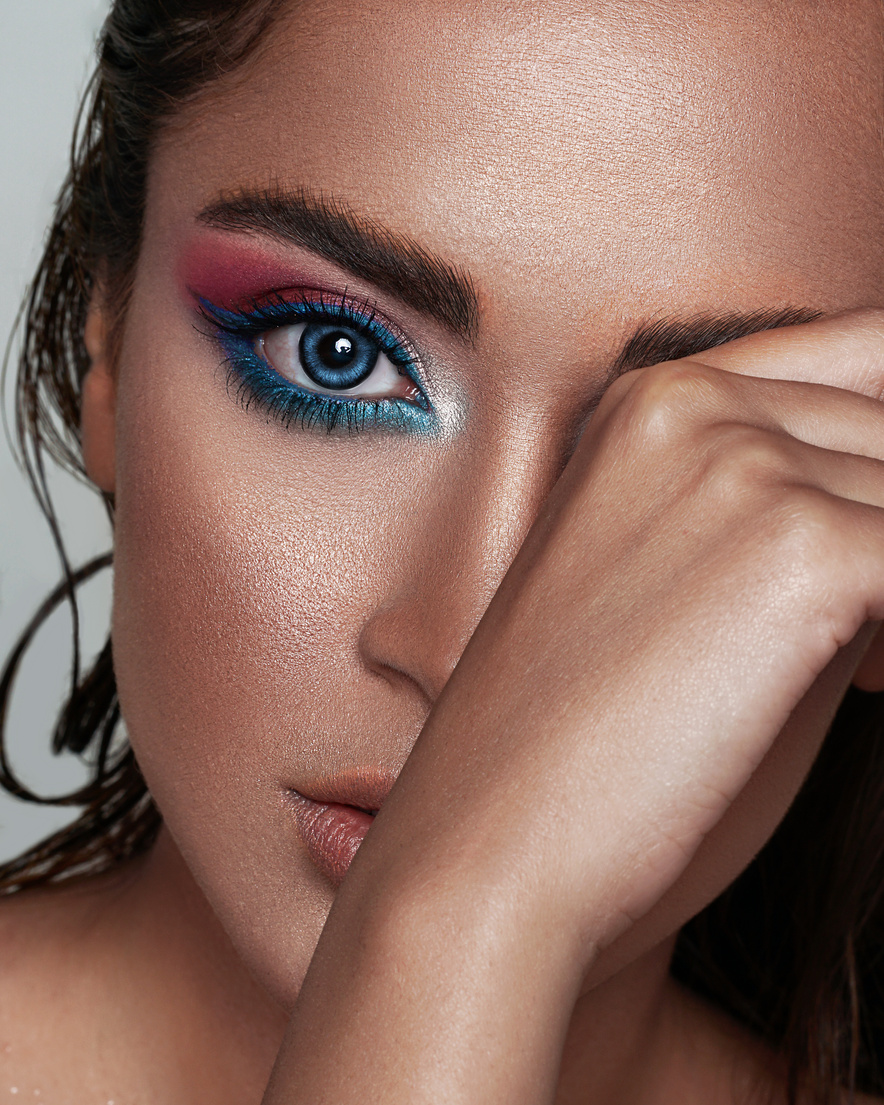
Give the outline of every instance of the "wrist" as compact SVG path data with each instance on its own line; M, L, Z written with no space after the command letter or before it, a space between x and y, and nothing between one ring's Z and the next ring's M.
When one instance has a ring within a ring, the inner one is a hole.
M548 1099L555 1084L561 1050L581 980L566 941L527 920L518 902L491 892L482 896L461 881L452 887L437 870L420 880L385 877L363 896L360 884L369 864L342 885L308 973L266 1102L284 1101L289 1105L322 1099L349 1104L364 1101L364 1086L370 1085L376 1098L392 1105L419 1105L443 1099L457 1105L478 1101L522 1105Z

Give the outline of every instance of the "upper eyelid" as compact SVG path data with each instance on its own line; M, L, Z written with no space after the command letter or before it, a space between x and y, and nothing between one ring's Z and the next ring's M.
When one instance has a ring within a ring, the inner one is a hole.
M357 327L362 327L384 346L387 354L392 354L395 361L415 370L419 366L421 359L413 343L397 325L383 315L372 302L348 296L346 290L342 293L332 293L319 289L297 289L295 295L289 296L280 291L275 291L235 308L221 307L198 295L194 296L202 314L213 325L242 331L247 328L256 334L293 324L311 312L330 315ZM272 312L280 312L283 317L272 317ZM286 312L291 312L291 318L284 318ZM227 315L227 327L223 320Z

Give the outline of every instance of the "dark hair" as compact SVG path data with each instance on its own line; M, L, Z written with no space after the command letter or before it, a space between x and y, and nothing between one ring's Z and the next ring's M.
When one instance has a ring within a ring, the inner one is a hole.
M16 434L20 455L60 555L64 580L24 631L0 678L0 734L5 733L10 698L18 667L34 635L57 606L68 602L73 619L73 659L70 694L55 729L51 747L86 756L93 770L89 784L64 797L42 798L16 778L0 739L0 786L27 802L84 807L75 822L0 868L0 894L104 870L148 848L161 823L129 746L115 737L120 719L110 638L85 676L80 669L77 586L112 561L104 556L74 573L68 560L47 485L44 456L84 477L80 445L80 393L89 360L82 340L87 310L98 272L107 295L112 351L118 341L140 244L148 162L153 143L164 121L215 80L239 65L256 47L281 6L281 0L115 0L100 37L98 67L85 96L75 130L69 173L60 193L45 249L23 312L23 337L16 388Z
M16 400L18 445L36 494L49 523L62 560L63 581L26 628L0 679L0 733L4 730L18 665L39 628L59 603L70 603L75 631L71 690L53 736L52 748L84 755L92 767L92 781L71 795L41 799L15 777L0 739L0 786L28 801L85 807L73 823L0 868L0 894L104 872L151 846L161 822L128 744L116 734L119 718L110 639L86 674L80 672L76 587L111 561L104 556L75 572L68 562L44 475L44 455L83 475L79 436L80 390L88 365L82 332L97 273L114 295L110 302L112 346L118 338L140 242L147 164L155 137L166 118L253 52L281 6L282 0L207 2L164 0L117 0L103 28L98 66L77 126L70 170L25 311ZM835 1105L842 1086L880 1093L884 1087L878 1056L884 1040L884 969L878 949L884 947L884 707L881 696L850 691L800 795L770 842L733 886L683 929L672 968L676 976L720 1005L782 1051L788 1063L790 1102L803 1091L820 1105Z

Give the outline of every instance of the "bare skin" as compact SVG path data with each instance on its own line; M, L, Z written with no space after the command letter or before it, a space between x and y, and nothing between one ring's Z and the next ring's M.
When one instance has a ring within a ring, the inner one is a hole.
M167 825L153 854L117 878L3 904L0 1071L18 1093L49 1101L335 1103L732 1103L777 1100L783 1076L773 1055L667 977L674 934L744 868L787 810L850 679L877 686L884 666L872 623L884 619L884 321L871 307L884 305L879 83L881 28L877 5L857 2L820 9L656 3L568 5L346 5L281 20L260 54L171 123L154 151L142 252L118 363L110 363L106 314L97 298L85 335L93 363L84 396L84 452L94 482L117 496L114 652L128 732ZM237 402L180 276L191 250L256 247L263 259L318 286L368 300L418 347L438 425L433 433L328 434L281 424ZM478 298L477 327L467 338L343 266L269 234L210 227L198 217L208 204L266 186L330 197L469 273ZM339 890L314 866L281 794L357 767L400 777ZM624 339L649 319L789 307L824 313L824 320L751 338L610 381Z

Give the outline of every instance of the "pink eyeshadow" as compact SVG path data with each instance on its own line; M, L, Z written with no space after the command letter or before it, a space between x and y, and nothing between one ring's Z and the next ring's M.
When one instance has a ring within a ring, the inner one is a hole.
M322 287L307 272L251 241L236 241L207 234L193 239L184 249L178 267L178 282L183 296L193 302L201 297L218 306L233 308L279 290L301 287Z

